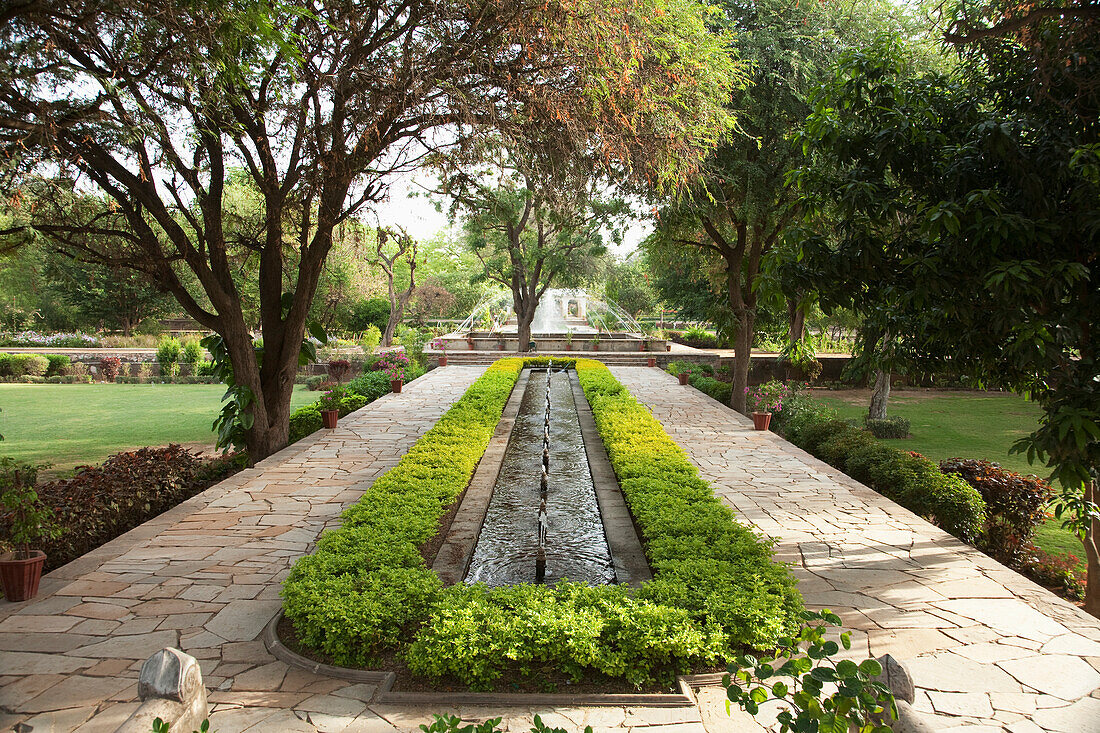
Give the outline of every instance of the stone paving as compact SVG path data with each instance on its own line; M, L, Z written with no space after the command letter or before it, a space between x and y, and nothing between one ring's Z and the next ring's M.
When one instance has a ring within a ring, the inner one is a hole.
M727 718L718 687L703 691L701 708L439 709L372 703L375 688L293 669L268 654L259 634L279 608L278 590L291 564L371 481L394 464L484 369L453 366L436 370L346 418L336 430L320 432L45 577L39 598L19 605L0 601L0 731L111 731L135 709L137 671L145 658L163 646L175 646L200 659L212 707L211 723L221 733L244 731L414 731L434 713L456 713L467 719L502 717L507 730L526 730L535 711L550 725L578 731L589 723L598 731L648 729L653 733L693 733L749 730L749 720ZM657 369L618 367L612 370L655 414L741 517L779 540L779 558L794 563L807 603L836 609L855 632L857 654L891 653L909 663L920 689L916 705L945 729L964 726L975 732L1100 731L1100 623L771 434L754 432L747 420Z
M808 606L833 608L853 631L855 652L867 657L889 653L907 663L918 689L915 705L940 730L1089 733L1100 731L1100 621L1082 611L769 432L754 432L751 421L657 369L612 367L613 373L660 421L740 518L778 540L777 559L792 563ZM703 694L702 716L709 730L739 730L726 721L720 689Z
M336 430L322 430L45 577L37 599L17 605L0 600L0 731L111 732L137 708L137 674L145 658L165 646L173 646L199 658L210 703L212 728L220 733L247 731L349 733L416 731L436 713L460 714L465 720L504 716L504 728L528 731L536 711L551 725L577 731L591 723L598 731L659 725L662 733L704 733L695 707L657 711L627 708L547 709L422 708L370 703L376 688L291 668L269 654L259 636L280 607L279 588L294 560L308 551L319 534L379 475L392 466L484 370L485 366L451 366L435 370L343 419Z

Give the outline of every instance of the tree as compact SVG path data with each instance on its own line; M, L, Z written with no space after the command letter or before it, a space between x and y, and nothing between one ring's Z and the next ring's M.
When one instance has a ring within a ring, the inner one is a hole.
M632 259L624 261L613 261L606 276L605 283L605 291L607 298L615 303L629 314L635 317L642 313L652 313L658 306L656 293L650 282L649 273L640 259Z
M792 3L781 0L742 3L730 0L721 5L723 12L716 22L723 30L732 31L737 55L751 63L749 83L733 94L728 103L738 120L738 130L709 156L700 174L680 196L660 208L657 238L667 245L706 249L722 262L724 308L716 320L733 339L735 350L731 407L744 413L752 346L758 317L761 277L766 257L777 247L798 215L797 193L786 179L787 172L797 165L803 153L792 140L809 111L805 98L830 66L837 49L845 46L845 39L862 37L870 27L895 25L908 29L913 23L904 16L888 10L886 4L873 4L856 16L836 3Z
M386 277L388 298L390 307L389 314L382 336L381 345L387 347L391 345L397 326L401 321L410 298L416 289L417 241L403 231L381 228L377 229L376 251L372 261L382 269ZM396 272L398 263L407 264L408 285L401 289L396 286Z
M552 284L580 275L604 250L602 230L623 211L620 203L601 200L594 195L595 182L579 181L576 187L564 187L553 193L513 168L498 187L465 177L449 177L443 189L466 214L465 227L469 249L476 254L482 266L481 277L504 286L511 291L518 324L518 351L526 351L531 338L531 325L541 297Z
M965 68L954 74L917 73L895 43L845 55L833 79L819 93L807 127L807 142L825 160L798 173L810 206L837 208L834 236L806 237L799 284L818 288L825 304L851 306L864 317L864 342L890 334L892 361L932 372L946 369L973 377L979 383L1013 389L1037 401L1044 411L1038 429L1014 447L1045 463L1065 490L1061 500L1084 543L1089 566L1086 610L1100 615L1100 555L1097 551L1096 477L1100 462L1100 350L1094 333L1100 302L1100 234L1095 224L1100 212L1100 149L1097 143L1097 68L1083 61L1100 51L1099 34L1082 32L1080 23L1044 18L1015 40L962 49ZM1067 49L1054 70L1041 68L1051 48ZM1054 74L1069 76L1065 84L1048 85ZM865 342L859 358L874 358Z
M31 228L72 254L140 272L175 298L192 318L221 337L240 407L241 430L222 433L241 438L254 461L286 445L291 393L313 300L337 227L384 193L389 174L416 165L421 151L461 140L475 129L554 125L569 145L599 148L601 159L666 182L675 177L672 163L698 161L700 149L727 127L719 101L725 93L731 63L721 50L698 41L703 11L690 0L583 0L578 3L354 0L344 3L196 3L157 9L135 0L45 0L6 8L0 42L8 52L0 72L0 149L9 197L47 170L108 195L113 207L78 224L61 218L58 204L23 210L2 234L20 235ZM226 180L236 167L244 171L258 196L261 228L226 231ZM262 360L241 302L239 263L245 263L256 289ZM641 136L657 122L686 134ZM287 277L288 256L296 264L293 280Z

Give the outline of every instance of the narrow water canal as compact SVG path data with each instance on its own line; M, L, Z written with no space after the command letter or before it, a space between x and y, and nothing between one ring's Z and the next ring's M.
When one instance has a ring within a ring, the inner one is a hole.
M612 561L605 536L568 373L560 371L551 373L548 384L546 370L531 370L527 385L465 581L469 583L482 582L492 586L540 582L553 583L564 578L596 585L616 582ZM541 488L544 464L544 451L548 446L545 495ZM545 501L544 527L540 528L540 509ZM543 546L540 550L540 532L544 533Z

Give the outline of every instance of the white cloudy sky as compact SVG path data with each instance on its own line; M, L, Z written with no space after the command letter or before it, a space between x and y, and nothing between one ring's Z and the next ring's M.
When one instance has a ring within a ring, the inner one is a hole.
M423 191L417 184L417 174L410 173L394 177L387 200L374 207L373 213L368 213L365 218L372 223L376 215L381 225L395 225L403 227L409 234L421 241L429 239L437 233L446 230L451 224L446 208L442 212L437 211L431 200L425 196L410 197L410 193ZM631 221L627 225L623 246L615 249L615 254L623 257L635 251L638 245L652 230L652 221Z

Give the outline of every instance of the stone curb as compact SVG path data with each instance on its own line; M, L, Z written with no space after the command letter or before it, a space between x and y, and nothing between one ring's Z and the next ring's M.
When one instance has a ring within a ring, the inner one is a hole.
M392 692L396 677L395 673L378 670L359 670L320 663L295 653L285 646L278 637L277 626L283 615L281 609L265 628L262 636L265 646L271 654L288 665L313 673L377 686L378 690L370 702L377 703L435 704L442 706L466 705L522 708L536 706L623 706L672 708L677 707L694 707L696 703L686 677L677 677L681 693L661 693L649 694L615 693L605 694L593 693L577 694L438 692Z

